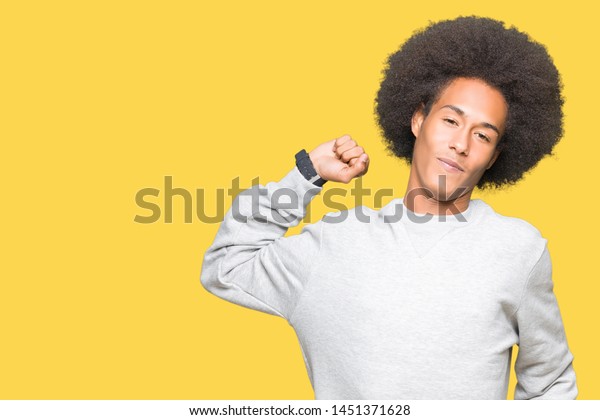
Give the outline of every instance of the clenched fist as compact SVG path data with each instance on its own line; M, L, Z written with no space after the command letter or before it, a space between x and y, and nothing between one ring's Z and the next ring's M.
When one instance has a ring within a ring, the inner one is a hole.
M353 178L361 176L367 173L369 164L369 158L362 147L357 144L348 134L342 137L329 141L318 146L308 154L319 176L325 180L349 183Z

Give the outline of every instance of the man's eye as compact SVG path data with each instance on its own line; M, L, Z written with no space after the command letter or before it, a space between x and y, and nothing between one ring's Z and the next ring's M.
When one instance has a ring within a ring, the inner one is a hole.
M485 135L481 133L477 133L478 136L483 140L488 142L490 141L489 137L488 137Z
M446 118L442 119L446 122L451 123L449 124L457 125L457 122L455 120L448 118Z

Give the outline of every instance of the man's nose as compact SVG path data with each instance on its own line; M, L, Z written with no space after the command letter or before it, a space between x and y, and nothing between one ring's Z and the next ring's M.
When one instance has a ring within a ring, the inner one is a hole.
M468 155L469 149L469 135L468 130L462 130L454 133L449 143L449 147L455 150L459 154Z

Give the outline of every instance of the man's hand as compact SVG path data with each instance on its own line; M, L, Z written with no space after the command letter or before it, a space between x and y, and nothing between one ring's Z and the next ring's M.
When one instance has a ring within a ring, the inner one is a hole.
M345 135L339 138L329 141L318 146L308 154L319 176L325 180L349 183L353 178L361 176L367 173L369 164L369 158L362 147L358 145L349 135Z

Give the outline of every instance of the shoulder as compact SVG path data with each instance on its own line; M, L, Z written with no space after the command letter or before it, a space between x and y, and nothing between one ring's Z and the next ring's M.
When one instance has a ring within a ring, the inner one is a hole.
M328 225L340 229L354 229L366 225L372 224L378 217L379 211L363 205L352 208L329 212L323 216L322 221Z
M387 206L380 209L374 209L365 205L361 205L355 207L343 209L338 211L331 211L324 215L321 221L324 223L324 229L332 234L336 237L347 235L351 235L355 238L363 236L363 238L372 237L384 231L389 231L388 223L383 223L383 216Z
M505 215L497 212L489 205L481 200L477 200L480 212L480 222L475 224L476 229L473 229L482 242L486 242L493 245L493 249L497 252L498 257L503 256L509 260L527 267L532 266L539 259L547 245L547 241L543 236L539 229L535 227L532 223L517 217Z
M393 247L394 242L393 225L382 223L380 215L382 211L363 205L327 213L322 219L324 240L321 248L329 255L344 261L363 261L366 254L372 255L383 255Z
M534 225L527 221L518 217L505 215L497 212L489 205L482 200L473 200L477 204L482 215L481 223L485 228L500 232L505 236L510 237L514 240L520 239L525 240L539 241L544 239L540 231Z
M329 224L337 225L341 228L354 228L360 226L364 228L378 226L383 223L387 224L401 218L403 212L402 199L395 198L379 209L369 207L365 205L356 206L352 208L329 212L323 217L323 221Z

